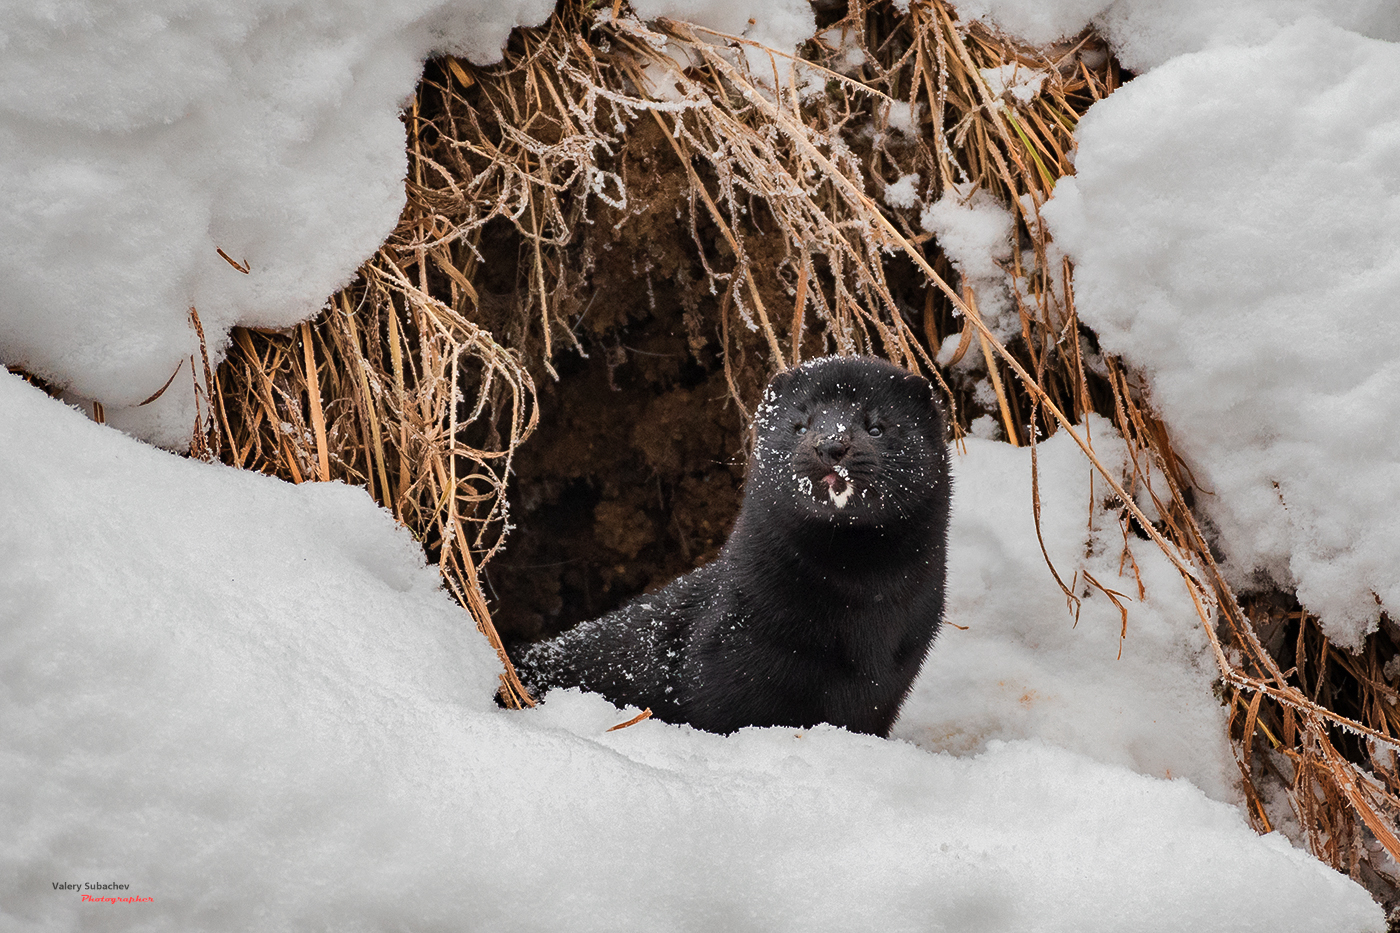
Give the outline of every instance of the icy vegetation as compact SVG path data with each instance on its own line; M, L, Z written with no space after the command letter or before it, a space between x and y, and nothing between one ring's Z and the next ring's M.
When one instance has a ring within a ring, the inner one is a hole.
M727 738L651 721L608 733L629 715L595 696L564 692L531 713L494 708L496 660L423 564L414 542L360 491L337 485L300 485L177 458L128 439L3 374L0 378L0 468L8 493L0 535L0 738L0 927L20 931L108 927L117 909L142 930L427 929L1079 930L1381 931L1382 915L1363 890L1276 836L1256 837L1235 807L1210 799L1188 780L1165 781L1131 771L1186 773L1213 791L1227 760L1198 671L1202 663L1188 612L1157 620L1156 563L1143 561L1154 599L1124 643L1124 659L1151 652L1157 664L1116 662L1118 618L1091 596L1077 629L1027 551L1024 490L976 478L1024 471L1025 452L980 443L956 461L957 479L953 620L966 625L926 677L960 668L960 680L923 687L900 730L924 744L946 743L963 757L834 730L747 730ZM1047 537L1070 569L1084 532L1082 511L1049 514ZM1045 445L1047 475L1060 489L1088 483L1088 469L1059 442ZM104 905L53 883L123 883L150 903ZM923 708L953 694L971 718ZM1105 528L1111 551L1090 562L1097 573L1116 560L1115 528ZM1182 696L1180 709L1130 695ZM1176 589L1166 585L1159 609L1169 611ZM1098 762L1071 749L1093 745Z
M1077 622L1044 565L1030 518L1027 452L973 438L956 458L948 622L890 742L833 730L746 730L727 738L652 721L606 732L632 715L593 696L564 692L530 713L494 707L498 662L406 534L361 491L330 483L299 485L175 457L98 424L6 373L0 376L0 928L15 930L545 929L1382 931L1383 914L1361 888L1275 836L1254 835L1240 811L1204 638L1174 572L1153 548L1121 532L1115 508L1063 435L1039 446L1046 550L1080 606ZM1400 17L1391 3L970 0L963 7L1041 42L1098 22L1138 77L1084 119L1077 165L1045 212L1075 263L1081 318L1151 380L1152 394L1198 480L1236 581L1262 573L1292 584L1338 643L1350 644L1400 601L1395 296L1400 280L1400 53ZM432 49L491 59L513 24L541 21L547 0L186 3L5 5L0 36L0 361L28 369L130 432L178 448L193 426L194 306L214 358L234 323L280 327L314 314L388 233L403 202L403 105ZM928 206L926 220L967 275L995 281L1008 242L1004 216L961 199ZM815 29L805 4L708 3L704 24L788 47ZM141 904L88 903L62 883L124 883ZM677 15L695 6L637 0L643 15ZM1096 447L1107 456L1117 444L1107 423L1091 424ZM891 186L892 204L915 196L913 179Z

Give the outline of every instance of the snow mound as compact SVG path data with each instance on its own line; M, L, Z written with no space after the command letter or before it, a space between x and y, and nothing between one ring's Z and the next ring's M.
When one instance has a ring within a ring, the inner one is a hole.
M1091 24L1106 36L1122 64L1136 72L1152 69L1179 55L1229 44L1256 44L1266 42L1282 29L1304 19L1316 17L1375 38L1400 41L1400 7L1390 0L1229 0L1057 0L960 0L956 8L963 19L984 19L1036 46L1076 35Z
M409 536L354 488L290 484L164 454L87 419L5 374L0 378L0 632L0 926L16 932L124 927L155 931L477 929L1010 930L1382 931L1383 915L1362 889L1275 836L1256 837L1235 808L1209 799L1186 780L1161 781L1036 741L990 743L965 759L837 730L748 730L725 738L652 721L606 733L624 714L597 697L563 692L537 711L511 713L492 706L496 666L482 639L440 589ZM126 884L141 904L87 902L58 884Z
M997 739L1037 738L1096 759L1160 777L1186 777L1216 799L1239 803L1238 774L1227 739L1226 712L1212 695L1218 671L1194 607L1177 570L1154 544L1123 534L1107 488L1072 439L1062 431L1038 446L1042 527L1047 552L1064 581L1082 601L1077 620L1044 563L1033 521L1030 451L974 438L966 439L966 453L955 457L953 519L949 541L948 619L904 709L894 734L934 749L969 755ZM1091 415L1090 432L1100 460L1121 475L1129 468L1126 446L1107 420ZM1107 594L1087 583L1086 573L1116 596L1128 613L1126 621Z
M410 0L388 4L355 0L214 2L210 0L161 0L138 4L6 4L0 23L0 225L0 361L25 368L78 397L103 401L110 420L159 443L183 449L194 426L192 356L198 357L198 339L187 318L195 306L216 359L232 325L283 327L312 316L390 233L403 206L406 160L399 112L418 80L424 56L439 48L492 59L514 24L541 22L554 7L550 0L455 4L442 0ZM162 399L144 408L135 407L183 368ZM219 249L249 270L246 275L219 255Z
M1296 592L1335 643L1356 648L1383 612L1400 613L1400 405L1400 333L1394 323L1400 282L1400 47L1313 21L1287 29L1263 48L1218 50L1183 56L1132 82L1090 111L1080 125L1076 177L1062 180L1044 213L1057 243L1074 259L1078 311L1106 351L1121 355L1149 378L1151 397L1206 495L1197 500L1219 534L1232 584L1246 589L1259 573Z

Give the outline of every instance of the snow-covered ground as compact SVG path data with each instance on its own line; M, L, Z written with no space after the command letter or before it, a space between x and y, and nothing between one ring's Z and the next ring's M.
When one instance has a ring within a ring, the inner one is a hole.
M496 661L405 534L359 490L339 485L299 485L171 456L102 426L8 375L0 377L0 461L7 515L0 527L0 788L0 925L9 930L152 929L930 930L1382 930L1379 910L1361 889L1278 837L1257 838L1235 806L1211 799L1193 782L1145 776L1173 771L1228 797L1226 751L1188 611L1158 564L1138 548L1154 598L1134 616L1118 663L1118 613L1091 599L1076 628L1037 563L1022 496L987 492L1025 470L1025 452L977 441L958 462L951 619L970 628L946 633L899 733L943 752L837 731L748 730L727 738L651 721L608 734L626 715L593 695L558 694L534 712L507 712L492 705ZM1085 516L1070 505L1046 514L1048 542L1066 570L1085 549ZM1044 444L1047 482L1087 494L1088 469L1065 442ZM86 902L62 883L125 883L142 904ZM1113 577L1121 536L1110 526L1092 541L1091 571Z
M495 708L496 660L406 535L358 489L273 480L173 456L98 424L5 373L0 393L0 927L19 930L469 929L1378 930L1384 918L1362 889L1276 837L1257 837L1243 821L1196 613L1164 558L1121 531L1092 493L1089 466L1062 436L1040 445L1045 544L1065 580L1093 578L1130 598L1127 627L1103 593L1087 596L1076 624L1043 564L1030 520L1029 453L975 438L957 458L949 623L890 742L833 731L750 730L725 738L650 721L608 734L627 714L592 696L562 693L534 712ZM1390 381L1400 333L1383 313L1396 283L1398 17L1390 5L1305 2L1181 3L981 0L980 11L1043 40L1097 17L1141 76L1085 118L1077 166L1046 212L1076 264L1081 316L1142 370L1197 475L1214 482L1210 512L1238 578L1259 570L1293 581L1340 641L1365 629L1367 593L1392 609L1398 503ZM189 0L133 6L7 4L0 25L0 358L108 406L109 417L151 439L177 441L192 422L186 394L135 410L195 348L186 310L197 305L215 349L233 323L286 324L314 312L386 234L402 201L402 134L395 117L428 50L447 47L489 58L514 22L539 21L551 5L540 0L219 4ZM802 10L789 3L752 34L790 37ZM734 30L744 3L710 3L708 25ZM1119 445L1106 422L1093 424L1096 447L1109 456ZM120 890L56 890L62 884L129 884ZM85 903L83 894L151 900Z

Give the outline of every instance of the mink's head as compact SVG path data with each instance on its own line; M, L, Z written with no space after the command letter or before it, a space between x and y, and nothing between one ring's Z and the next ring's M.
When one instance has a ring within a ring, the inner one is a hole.
M870 357L825 357L776 375L766 390L757 415L754 451L750 460L745 495L766 512L776 509L799 515L806 522L855 527L923 521L948 498L945 421L928 381L888 362Z

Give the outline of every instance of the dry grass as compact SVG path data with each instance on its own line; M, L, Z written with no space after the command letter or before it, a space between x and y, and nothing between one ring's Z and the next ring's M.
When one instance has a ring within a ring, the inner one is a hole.
M293 482L339 480L364 487L410 529L437 563L448 588L469 611L497 650L501 651L477 572L502 546L509 516L505 487L513 453L535 427L534 384L516 353L501 346L491 334L427 292L413 277L423 263L413 252L385 247L362 270L362 282L335 296L315 324L304 324L289 334L235 330L233 346L215 378L215 416L193 446L234 465L282 476ZM506 678L516 700L523 695L509 668Z
M586 271L591 230L642 215L620 153L642 125L658 126L687 193L679 230L694 258L697 297L682 311L692 332L699 316L720 335L724 372L735 404L750 413L766 375L823 352L873 352L937 379L948 392L959 431L969 423L970 378L934 364L941 344L958 334L955 361L977 347L1009 441L1022 446L1061 430L1071 432L1121 503L1124 534L1151 538L1180 569L1220 665L1252 820L1266 830L1279 820L1256 785L1266 767L1285 783L1295 819L1320 857L1361 877L1367 844L1399 857L1400 775L1389 749L1400 729L1395 692L1381 672L1394 649L1345 656L1321 642L1312 621L1298 617L1293 669L1284 671L1221 574L1192 510L1193 486L1137 378L1116 361L1090 366L1092 337L1077 323L1069 264L1052 260L1038 212L1069 163L1078 116L1122 81L1102 43L1090 35L1051 50L1024 48L977 25L965 26L942 0L913 3L907 14L860 0L797 60L683 24L594 15L591 3L567 3L544 28L519 31L502 65L482 70L451 59L431 69L406 120L411 161L408 206L393 237L317 321L289 333L240 332L216 377L215 412L200 440L228 462L292 479L340 479L364 486L418 536L454 593L499 650L478 571L502 547L510 528L506 486L513 453L536 425L532 373L550 379L561 346L583 352L574 332L589 307ZM877 199L885 184L916 171L925 201L950 191L985 190L1014 212L1020 244L1009 263L1021 332L1004 344L980 318L976 301L910 210L895 210ZM1091 410L1112 418L1134 454L1126 487L1097 460L1083 418ZM985 70L1013 63L1045 74L1039 92L1027 102L993 95ZM912 105L919 118L917 139L887 130L891 105ZM514 704L531 702L509 672L502 693ZM850 65L840 35L865 50L864 64ZM1324 684L1341 684L1349 704L1334 703ZM1072 606L1084 593L1060 579ZM1155 523L1135 503L1155 505Z

